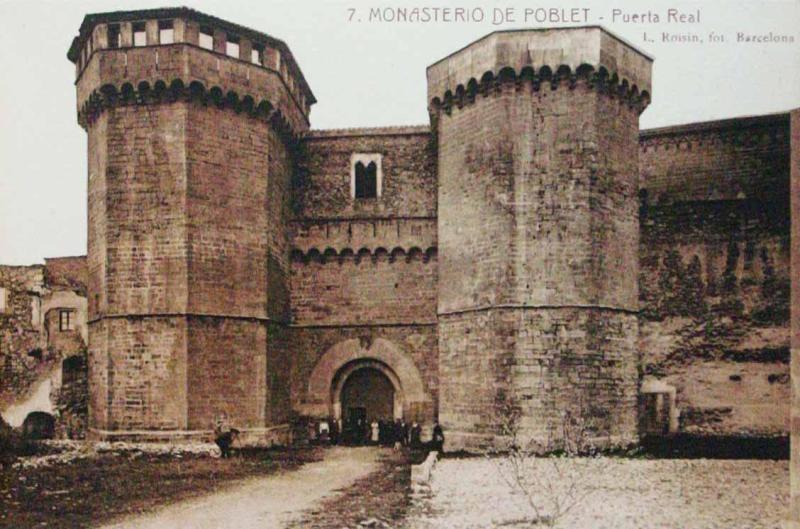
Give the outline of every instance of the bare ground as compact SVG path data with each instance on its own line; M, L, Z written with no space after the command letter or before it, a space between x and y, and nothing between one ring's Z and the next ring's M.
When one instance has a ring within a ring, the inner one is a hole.
M379 467L374 471L319 503L289 524L288 529L360 529L367 527L380 529L402 527L410 500L411 487L410 478L410 464L425 455L387 449L382 449Z
M592 492L561 520L558 527L571 528L618 529L678 528L687 529L779 529L786 517L789 500L789 462L785 460L736 460L680 459L658 460L615 458L600 458L593 460L574 458L560 463L560 472L567 476L577 473L583 486ZM522 521L532 517L524 497L513 493L500 476L495 462L480 458L442 459L435 468L430 492L414 498L403 527L411 529L442 529L508 527L533 527ZM541 459L535 471L556 481L561 479L553 474L553 466ZM541 503L546 497L546 493L534 493L536 501Z
M167 506L152 513L138 516L131 516L102 528L109 529L136 528L141 529L219 529L233 527L240 529L278 529L284 527L303 512L338 490L349 486L359 479L370 474L378 468L379 449L370 447L350 448L333 447L325 450L323 460L307 464L297 470L264 477L254 478L221 492Z
M241 450L234 458L223 460L199 454L153 454L133 452L97 454L63 462L31 467L27 457L22 465L0 470L0 528L26 529L35 527L62 528L90 527L118 518L152 511L161 506L206 494L220 492L244 479L268 476L293 470L320 459L320 451L305 449Z

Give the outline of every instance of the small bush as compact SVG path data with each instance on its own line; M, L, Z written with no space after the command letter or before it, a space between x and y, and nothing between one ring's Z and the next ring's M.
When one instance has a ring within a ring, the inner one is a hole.
M9 425L0 417L0 469L4 469L11 466L19 456L29 456L35 454L35 444L24 438L20 431L13 428Z

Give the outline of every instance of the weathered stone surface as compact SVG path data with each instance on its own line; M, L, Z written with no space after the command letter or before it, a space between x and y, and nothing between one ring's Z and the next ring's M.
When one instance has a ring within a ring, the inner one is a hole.
M791 428L791 499L789 519L790 526L794 528L800 527L800 108L791 112L791 182L790 186L791 206L791 317Z
M185 22L185 41L163 47L105 49L80 60L77 88L81 118L89 133L89 233L91 430L98 436L172 429L181 435L209 431L221 415L241 429L263 429L288 419L288 388L278 381L288 374L286 330L289 316L289 219L293 139L306 129L308 108L296 100L302 75L196 48L192 27L207 20L193 12L181 9L168 12ZM89 19L88 34L101 36L107 25ZM218 20L221 30L232 28Z
M0 317L0 352L2 360L0 367L2 371L0 392L2 408L16 401L19 396L26 393L35 379L40 360L29 354L38 349L43 353L43 337L40 332L40 325L33 313L38 306L29 292L42 287L44 282L43 267L39 266L25 267L12 267L2 266L0 270L0 288L4 289L5 300L5 309Z
M660 379L676 387L681 430L702 434L742 434L779 435L788 432L789 294L789 205L787 191L789 176L789 123L786 114L674 127L643 132L641 143L641 244L639 248L640 342L645 376Z
M595 418L591 434L619 443L635 442L638 351L636 345L638 218L638 100L584 69L580 75L549 77L576 52L579 63L601 68L587 57L600 56L609 64L631 60L629 49L612 58L596 39L579 30L558 32L514 32L480 40L427 70L438 144L438 178L440 414L450 448L461 448L496 434L507 419L500 411L509 404L520 409L523 435L542 441L560 433L559 420L568 411ZM500 73L449 105L447 94L439 104L439 72L449 70L448 84L460 77L480 78L483 71ZM563 49L565 56L553 65L536 61L538 71L527 79L514 61L514 49ZM636 58L640 84L649 76L649 58ZM489 68L484 57L495 56Z
M602 69L639 93L651 93L651 59L628 43L599 26L584 26L586 27L496 31L431 65L427 71L429 101L443 97L448 91L456 95L459 85L463 89L469 85L470 80L480 82L487 72L496 76L506 68L519 74L526 68L549 67L554 74L563 66L576 73L585 64L598 71Z
M395 386L395 410L408 421L443 422L450 447L480 445L499 431L497 412L510 402L522 411L522 427L533 437L549 436L566 413L580 413L595 436L620 444L637 439L639 414L652 412L638 397L640 385L675 388L664 414L678 430L704 434L785 434L788 429L789 222L788 208L789 124L785 114L639 132L638 116L650 101L650 58L599 27L495 32L430 66L427 72L431 126L310 131L308 116L314 97L286 45L272 37L184 8L88 15L68 54L76 66L79 123L87 129L89 150L89 250L86 260L87 288L81 292L74 262L53 261L49 278L63 290L56 304L75 303L88 291L90 425L100 437L203 436L221 416L261 441L300 414L314 419L342 415L339 394L347 377L361 369L376 369ZM354 198L356 159L378 161L375 198ZM26 347L25 310L15 293L21 316L2 329L17 358ZM174 43L160 43L157 20L173 20ZM133 46L132 22L146 20L146 46ZM109 48L109 24L119 24L121 48ZM227 39L239 38L239 56L226 55ZM199 31L214 34L211 50L200 47ZM60 335L66 349L79 343Z
M296 229L299 235L301 227L314 226L314 220L355 220L372 221L388 219L406 222L432 220L435 228L436 205L436 146L432 142L428 127L349 129L325 131L311 131L301 144L294 194ZM376 153L382 155L383 191L378 199L352 199L350 191L351 157L352 153ZM355 240L351 244L358 245L361 241Z
M63 373L69 359L78 359L85 368L87 332L86 263L85 257L66 257L46 260L45 265L21 266L0 266L0 294L6 306L0 311L0 413L15 426L20 426L29 412L63 413L58 414L57 435L82 438L85 430L87 391L85 369L80 374L81 381L65 383ZM62 313L68 313L62 324Z

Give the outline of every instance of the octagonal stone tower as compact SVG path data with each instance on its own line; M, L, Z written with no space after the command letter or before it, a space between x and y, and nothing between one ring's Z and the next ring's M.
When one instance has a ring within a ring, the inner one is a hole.
M512 423L524 438L544 443L562 438L565 424L587 430L581 438L605 445L637 441L638 350L637 345L639 215L638 211L638 148L639 116L649 101L652 59L600 27L495 32L430 66L427 71L430 117L438 146L439 324L440 421L447 433L448 449L474 449L497 441Z
M315 99L286 45L275 38L186 8L175 8L87 15L67 55L76 64L78 121L88 132L88 215L90 431L94 438L180 437L206 433L222 415L252 438L268 440L287 419L289 404L287 346L289 245L287 232L294 139L308 128L308 113Z

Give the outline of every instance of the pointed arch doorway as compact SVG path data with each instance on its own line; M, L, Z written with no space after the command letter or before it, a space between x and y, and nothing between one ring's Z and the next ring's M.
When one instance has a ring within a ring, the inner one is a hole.
M372 422L391 421L403 418L404 406L403 391L396 374L386 365L378 361L370 359L361 359L346 364L337 372L332 385L332 397L334 417L339 420L346 438L353 442L357 443L368 435L369 426Z
M340 397L341 411L343 420L351 420L358 417L364 419L368 423L374 421L394 419L394 400L395 390L390 380L380 371L373 368L367 367L354 371L343 384Z

